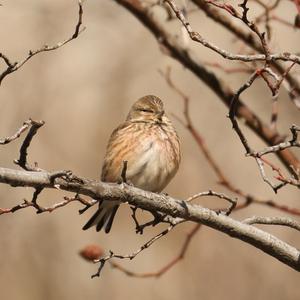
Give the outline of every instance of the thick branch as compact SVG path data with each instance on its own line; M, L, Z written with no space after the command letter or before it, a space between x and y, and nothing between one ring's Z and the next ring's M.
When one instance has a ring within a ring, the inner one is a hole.
M202 207L198 205L191 205L182 200L175 199L165 195L148 192L139 189L125 184L120 185L93 181L70 176L53 180L53 174L45 171L37 172L32 172L15 170L4 168L0 168L0 182L8 184L12 186L40 188L56 188L85 195L97 199L113 200L117 198L122 201L146 210L164 213L168 215L203 224L243 241L267 253L295 270L300 271L300 261L299 263L300 252L292 246L280 240L274 236L250 225L244 224L231 218Z

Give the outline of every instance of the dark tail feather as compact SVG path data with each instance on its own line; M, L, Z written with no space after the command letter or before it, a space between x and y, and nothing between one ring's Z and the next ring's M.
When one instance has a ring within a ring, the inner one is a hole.
M83 227L83 228L81 229L86 230L93 226L97 218L100 214L102 210L102 209L99 208L95 213Z
M110 232L113 222L114 218L119 207L119 205L118 205L114 207L112 212L111 213L107 224L105 228L105 232L108 233Z
M97 220L98 223L96 225L96 231L99 232L107 221L108 215L109 217L108 213L104 215L103 216L102 218Z
M82 229L85 230L93 226L96 226L96 230L99 231L104 227L105 227L105 233L109 233L110 230L116 213L119 206L119 201L118 204L112 203L112 201L103 201L99 203L99 207L98 209L88 222L84 225Z

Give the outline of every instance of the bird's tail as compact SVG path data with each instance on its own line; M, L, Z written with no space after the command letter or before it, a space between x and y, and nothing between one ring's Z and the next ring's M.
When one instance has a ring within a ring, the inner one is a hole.
M86 224L84 225L82 229L86 230L93 226L96 226L96 230L99 231L104 227L107 234L110 230L116 213L119 206L119 201L107 201L103 200L99 202L99 208Z

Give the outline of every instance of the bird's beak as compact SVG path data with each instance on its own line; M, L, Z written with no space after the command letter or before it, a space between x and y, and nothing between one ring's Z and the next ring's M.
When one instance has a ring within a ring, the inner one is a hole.
M163 116L165 112L163 111L162 111L157 114L157 118L161 121Z

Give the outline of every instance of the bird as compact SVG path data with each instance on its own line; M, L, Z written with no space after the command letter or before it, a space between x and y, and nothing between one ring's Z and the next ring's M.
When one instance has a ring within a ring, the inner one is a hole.
M126 163L126 180L136 187L144 190L158 193L163 190L175 175L179 167L181 159L181 149L178 135L170 120L165 113L163 101L159 97L152 95L146 95L135 102L132 106L125 121L118 126L112 133L108 142L102 170L101 181L104 182L115 183L120 182L121 174ZM103 227L105 232L109 233L111 229L115 215L121 203L118 199L114 200L109 200L101 199L97 210L83 227L83 231L96 225L96 231L100 231Z

